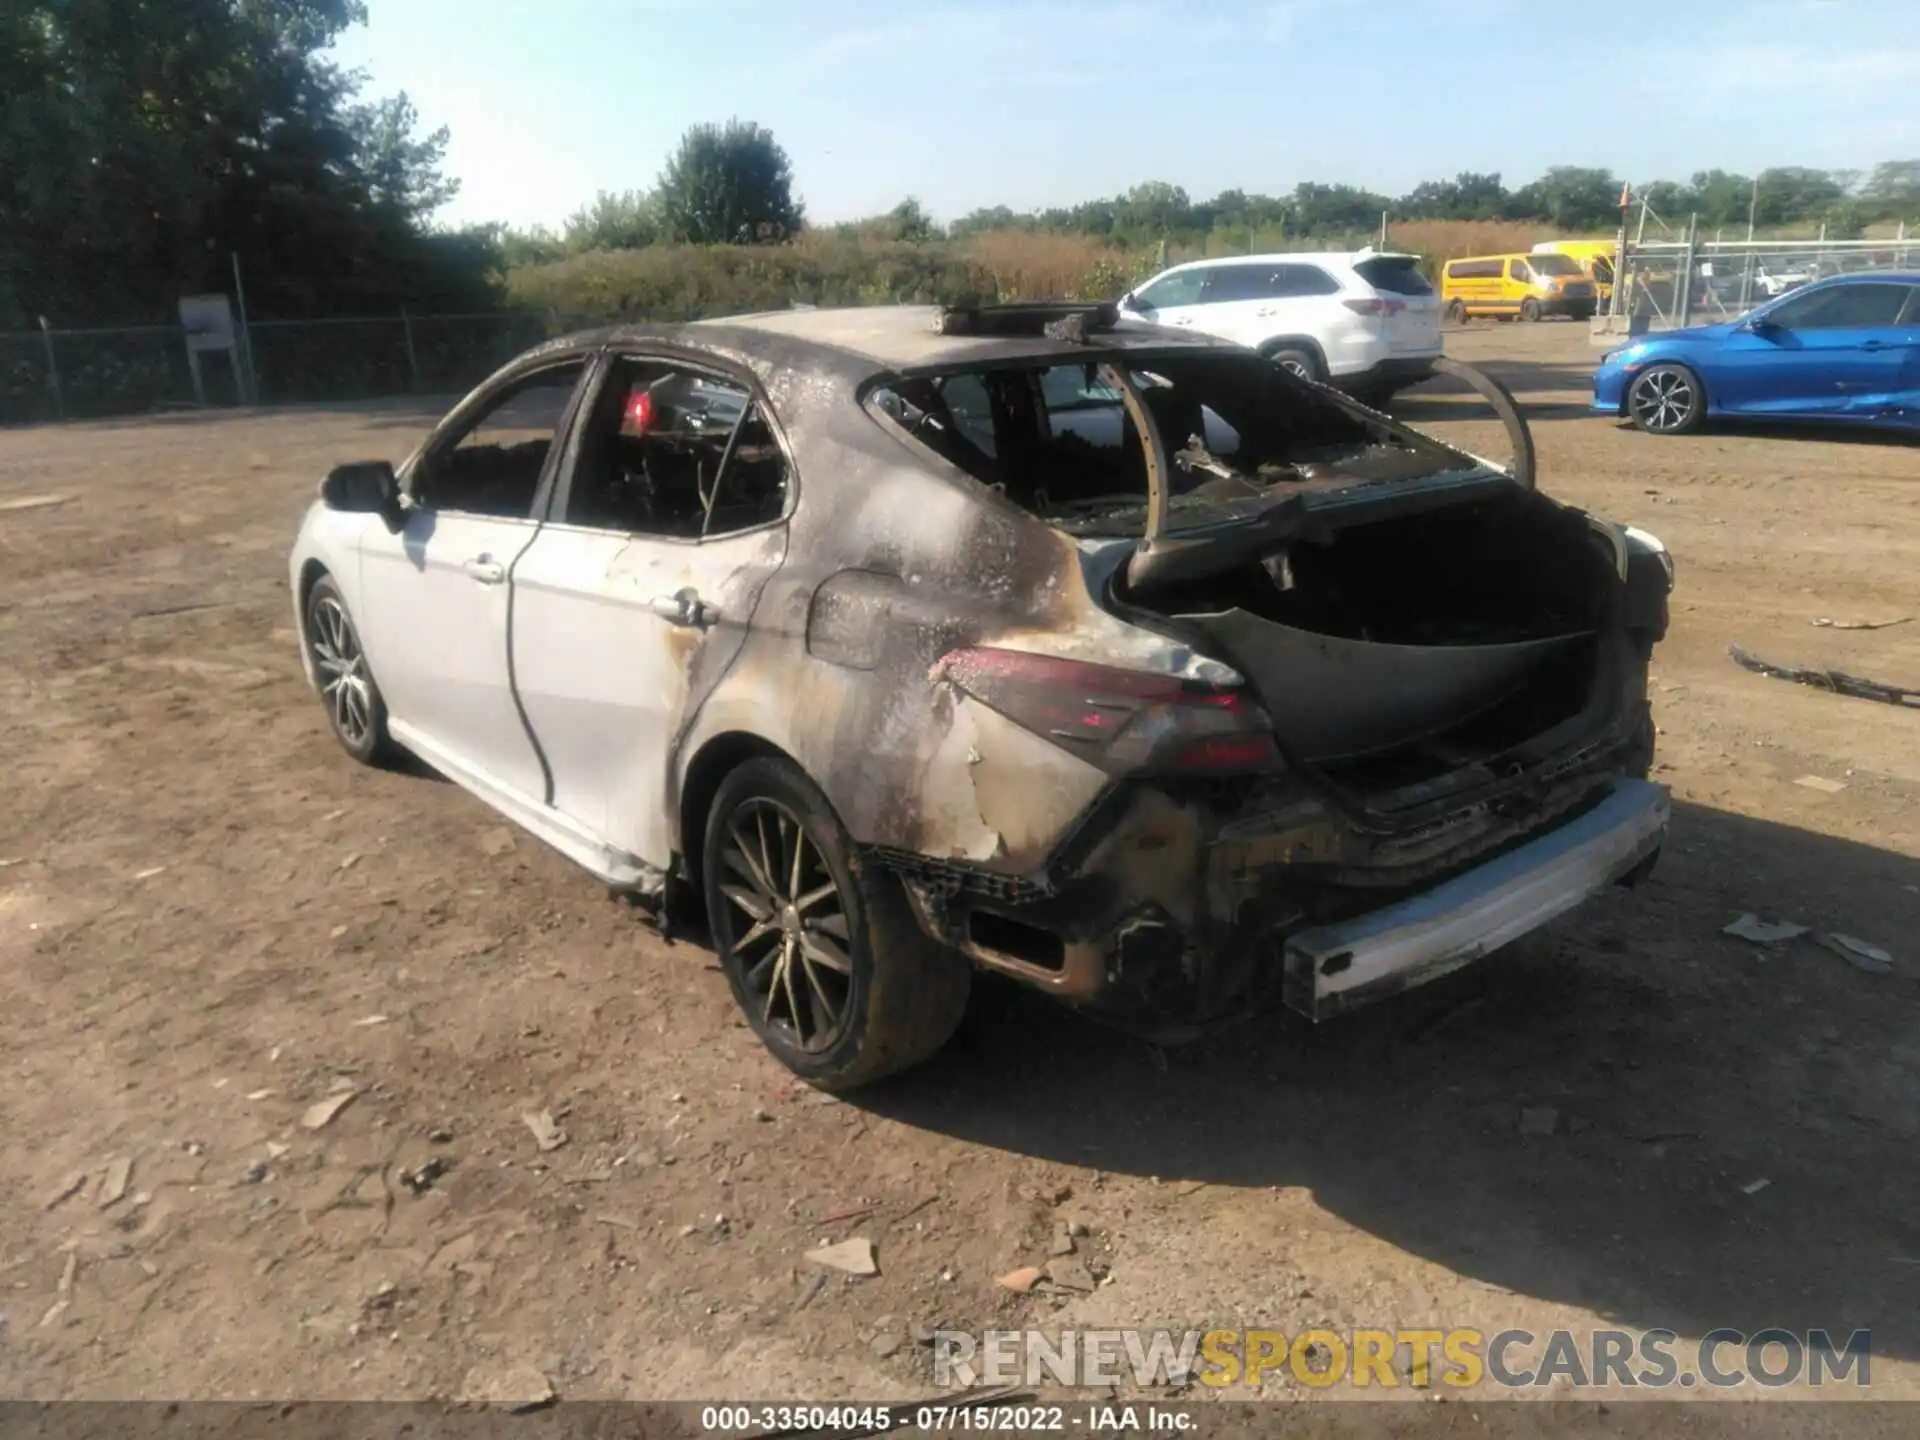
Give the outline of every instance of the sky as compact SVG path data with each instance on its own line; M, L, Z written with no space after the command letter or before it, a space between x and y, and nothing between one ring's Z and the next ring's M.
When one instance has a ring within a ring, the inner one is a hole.
M1601 165L1641 184L1713 167L1748 173L1779 164L1868 170L1880 160L1920 155L1920 12L1915 0L1642 0L1619 7L1534 0L1200 0L781 0L368 0L369 23L343 35L334 57L366 72L366 96L408 91L428 128L450 127L447 168L463 189L437 219L451 225L493 220L555 228L599 190L648 189L690 125L736 117L768 126L787 151L809 219L822 224L882 212L912 194L940 221L995 203L1021 211L1116 194L1143 180L1171 181L1199 200L1228 188L1282 194L1301 181L1356 184L1389 195L1463 171L1498 171L1511 188L1558 164Z

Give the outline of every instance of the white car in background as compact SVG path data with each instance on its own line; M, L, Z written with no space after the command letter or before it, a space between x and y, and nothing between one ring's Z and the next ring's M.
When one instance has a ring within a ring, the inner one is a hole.
M1428 377L1443 351L1440 302L1413 255L1364 250L1356 252L1286 253L1209 259L1170 268L1122 298L1122 310L1149 323L1197 330L1250 347L1305 377L1328 383L1373 403Z

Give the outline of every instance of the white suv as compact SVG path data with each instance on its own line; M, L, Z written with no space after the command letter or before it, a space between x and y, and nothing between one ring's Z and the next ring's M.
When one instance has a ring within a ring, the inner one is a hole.
M1428 377L1434 360L1443 354L1438 297L1418 268L1417 256L1364 250L1357 252L1289 253L1209 259L1170 268L1122 298L1122 310L1148 323L1197 329L1256 349L1289 369L1375 402Z

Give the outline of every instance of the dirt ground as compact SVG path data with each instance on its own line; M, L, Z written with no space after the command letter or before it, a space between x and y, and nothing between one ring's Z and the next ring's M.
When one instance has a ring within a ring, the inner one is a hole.
M987 986L957 1043L926 1069L848 1102L793 1086L743 1027L708 951L663 940L586 876L445 782L355 767L333 745L296 661L283 560L299 514L331 461L406 452L434 411L415 404L134 420L0 433L0 503L57 494L65 503L0 513L0 1394L33 1397L449 1397L531 1365L565 1397L905 1397L929 1390L917 1327L1012 1325L1640 1327L1872 1329L1874 1393L1912 1393L1920 1365L1920 1026L1920 714L1746 674L1727 646L1920 687L1920 446L1888 440L1758 432L1655 440L1583 413L1592 349L1581 326L1476 326L1449 338L1452 354L1491 363L1528 401L1549 492L1664 536L1678 560L1673 634L1655 659L1660 770L1677 797L1673 841L1649 885L1603 899L1463 977L1314 1031L1283 1018L1165 1054L1022 995ZM1894 952L1893 973L1870 975L1805 939L1769 953L1719 932L1748 909L1862 937ZM993 1277L1043 1260L1063 1218L1101 1286L1089 1296L1014 1296ZM802 1251L854 1235L874 1241L880 1274L821 1282ZM1406 396L1408 417L1481 438L1459 398ZM542 1152L521 1116L545 1109L567 1138ZM354 1098L322 1129L301 1116L343 1085ZM1817 625L1910 616L1913 623L1871 631ZM1551 1133L1522 1133L1521 1111L1550 1109Z

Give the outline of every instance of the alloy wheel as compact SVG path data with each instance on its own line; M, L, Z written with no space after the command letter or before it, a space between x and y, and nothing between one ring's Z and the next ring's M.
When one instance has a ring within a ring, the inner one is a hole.
M352 747L364 746L373 730L373 696L363 652L343 604L330 594L321 598L310 614L311 652L322 681L322 694L336 729L345 743Z
M728 815L721 845L723 913L716 917L723 951L737 969L762 1028L806 1053L824 1051L838 1038L847 1022L854 973L846 907L824 856L795 814L775 799L757 796L745 799Z
M1687 372L1673 367L1658 367L1645 373L1635 382L1630 401L1634 418L1645 429L1658 433L1672 433L1685 429L1695 417L1699 403L1697 384Z

